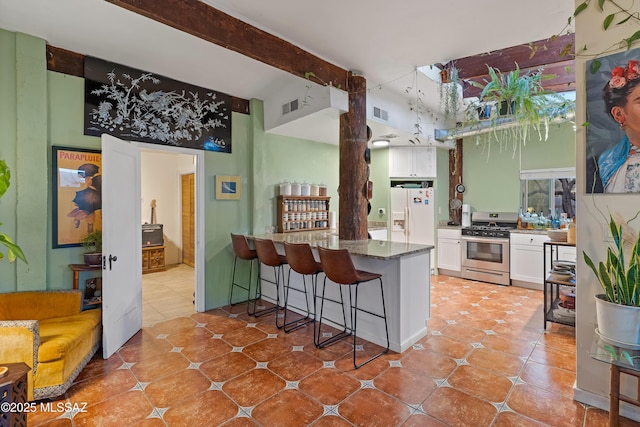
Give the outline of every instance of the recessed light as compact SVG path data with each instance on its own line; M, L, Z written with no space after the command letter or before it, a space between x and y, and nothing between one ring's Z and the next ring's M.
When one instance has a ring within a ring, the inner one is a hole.
M389 139L377 139L372 141L372 145L375 146L385 146L389 145L390 141Z

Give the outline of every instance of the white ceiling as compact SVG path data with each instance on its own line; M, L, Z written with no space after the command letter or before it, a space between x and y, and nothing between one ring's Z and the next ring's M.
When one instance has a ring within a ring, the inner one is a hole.
M203 0L214 7L288 41L344 69L356 71L365 77L369 88L382 98L387 93L406 98L407 114L411 114L408 105L415 94L405 92L412 83L416 66L422 66L499 49L546 38L561 31L574 9L575 0L456 0L438 1L416 0L325 0L316 2L284 0ZM247 99L265 99L274 83L296 78L284 72L128 11L103 0L0 0L0 28L34 35L44 39L51 45L138 68ZM428 108L437 112L438 104L437 85L425 78L418 81Z

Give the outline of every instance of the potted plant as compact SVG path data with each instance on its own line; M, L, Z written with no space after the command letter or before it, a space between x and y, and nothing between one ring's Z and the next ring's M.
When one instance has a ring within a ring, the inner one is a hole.
M84 264L91 266L98 266L102 264L102 230L95 230L88 233L82 237L81 241L82 245L85 250L84 257Z
M596 303L597 333L606 341L617 346L635 348L640 344L640 235L634 236L635 242L630 241L623 233L623 228L610 214L609 225L610 232L614 242L613 247L608 247L605 261L600 261L597 266L586 253L583 253L585 262L593 271L605 293L595 296ZM628 253L628 262L624 261Z
M12 241L10 237L4 233L0 232L0 244L7 248L7 257L10 263L11 262L18 258L27 264L26 258L20 247ZM10 184L10 170L4 160L0 160L0 199L7 190ZM3 260L5 256L3 252L0 252L0 261Z
M443 68L440 72L439 92L440 102L440 109L444 117L445 123L457 118L457 114L462 108L462 97L459 89L458 76L458 69L454 66L450 66L447 68Z
M526 141L530 127L537 132L540 140L547 139L550 121L562 114L566 114L566 109L573 109L571 102L567 101L559 95L544 88L542 82L554 76L543 74L543 68L522 73L517 63L516 68L506 74L495 68L488 66L488 78L482 83L470 81L472 85L482 90L479 96L480 105L494 104L499 113L491 116L491 124L495 138L500 140L497 130L508 121L518 125L505 127L506 131L503 140ZM478 109L478 104L469 104L468 108Z

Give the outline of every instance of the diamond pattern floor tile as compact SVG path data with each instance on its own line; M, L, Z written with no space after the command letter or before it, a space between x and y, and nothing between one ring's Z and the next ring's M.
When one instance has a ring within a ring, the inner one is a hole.
M353 367L352 341L347 339L320 350L313 346L313 328L309 325L287 334L275 327L275 314L256 318L246 314L246 304L223 307L203 313L187 313L172 319L160 319L145 327L107 361L95 355L66 394L53 402L87 402L87 412L54 419L51 413L39 412L28 415L29 426L139 426L143 427L197 425L236 427L311 425L315 427L370 426L533 426L556 425L586 426L607 425L607 412L575 402L571 397L575 373L575 329L553 324L542 332L542 292L514 287L505 287L444 276L432 276L432 316L427 325L428 335L402 354L390 352L356 371ZM167 288L154 290L160 300L169 290L179 292L179 279L172 277L161 283ZM380 348L358 339L358 359L375 353ZM630 420L622 419L621 426L640 425ZM323 333L337 333L336 329L326 328Z

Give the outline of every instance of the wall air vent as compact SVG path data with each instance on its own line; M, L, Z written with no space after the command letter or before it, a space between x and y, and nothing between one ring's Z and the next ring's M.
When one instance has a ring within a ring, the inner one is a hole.
M282 105L282 115L284 115L295 111L299 109L299 101L300 100L296 99Z
M378 107L375 107L374 105L374 117L384 121L388 121L388 112Z

